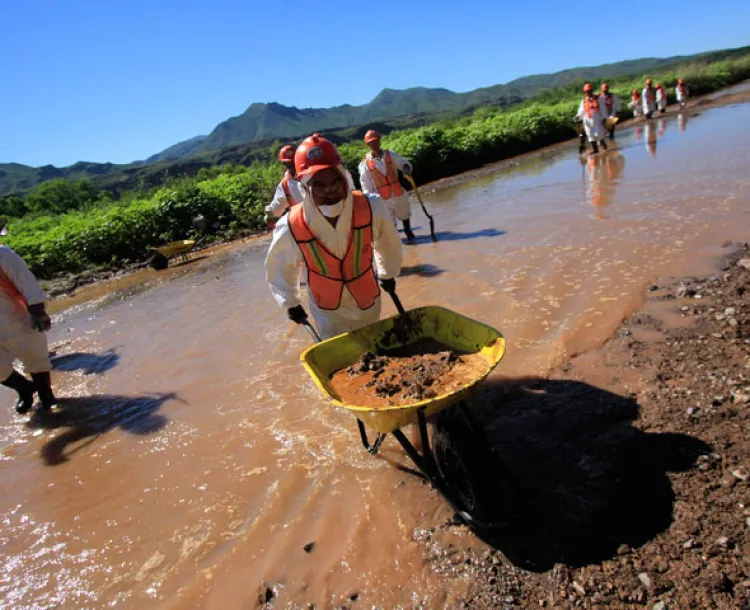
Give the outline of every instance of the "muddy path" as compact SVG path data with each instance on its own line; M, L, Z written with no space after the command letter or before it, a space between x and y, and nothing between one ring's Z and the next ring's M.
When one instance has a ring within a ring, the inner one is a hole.
M55 384L64 401L57 413L27 422L7 409L0 412L0 439L2 471L0 600L13 608L253 608L271 587L273 607L453 607L465 599L471 578L448 579L433 567L419 533L446 522L453 514L435 492L392 466L404 457L398 445L387 440L379 459L363 452L353 418L330 408L299 365L299 354L310 342L305 332L291 326L272 301L264 281L265 242L238 245L172 276L78 302L54 315ZM603 344L644 301L645 290L655 278L710 273L723 242L746 240L750 206L749 145L741 126L750 119L750 105L742 104L664 118L620 131L617 148L594 159L578 157L574 142L426 194L426 201L437 220L438 242L432 243L420 209L414 211L418 244L408 248L397 290L406 307L441 304L504 331L509 352L490 381L531 376L545 378L576 356ZM465 549L484 548L476 538L459 529L448 533Z

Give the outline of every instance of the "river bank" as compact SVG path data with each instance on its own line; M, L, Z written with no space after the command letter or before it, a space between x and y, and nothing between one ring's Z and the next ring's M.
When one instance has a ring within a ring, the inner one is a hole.
M415 533L424 546L424 559L442 576L467 583L470 591L460 604L466 608L651 608L657 610L692 608L746 608L750 602L750 441L746 433L750 419L750 247L746 242L722 261L715 273L707 277L657 281L648 288L644 307L624 321L605 345L571 359L545 379L504 379L487 389L480 400L486 407L502 403L502 413L488 411L487 426L496 448L516 476L530 506L512 526L513 535L493 541L494 547L464 548L465 528L449 523Z

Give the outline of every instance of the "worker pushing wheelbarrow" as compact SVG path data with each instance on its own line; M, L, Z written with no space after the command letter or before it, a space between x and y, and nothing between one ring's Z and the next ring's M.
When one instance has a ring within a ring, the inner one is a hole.
M479 460L489 463L494 460L464 402L474 387L490 373L504 355L505 341L498 331L441 307L425 307L405 312L394 290L402 259L401 241L380 197L357 192L335 146L318 134L306 139L295 152L295 167L304 192L303 202L295 207L277 223L266 260L266 276L277 303L286 309L291 320L305 327L317 343L302 355L304 366L334 405L356 416L364 447L374 455L389 433L399 442L421 473L442 493L460 515L475 531L486 531L494 525L477 514L481 498L493 491L477 479ZM400 362L394 351L405 350L413 364L424 355L426 363L416 362L416 366L435 366L436 375L408 387L412 394L395 397L393 393L380 404L342 396L347 375L359 372L381 378L368 387L391 383L378 372ZM455 404L465 416L462 424L438 425L431 444L427 429L427 420ZM300 267L305 267L310 309L317 331L309 321L299 295ZM380 321L381 288L391 296L400 315ZM422 453L403 435L402 427L415 423L420 430ZM453 441L458 437L472 437L474 450L464 454ZM366 428L370 427L378 434L371 444ZM443 385L443 373L453 384Z

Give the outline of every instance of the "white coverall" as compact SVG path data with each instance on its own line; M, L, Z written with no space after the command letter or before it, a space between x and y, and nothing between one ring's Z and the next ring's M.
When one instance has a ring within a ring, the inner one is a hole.
M665 110L668 103L666 90L662 88L658 88L656 91L656 97L657 103L659 110Z
M601 110L605 118L617 116L621 109L621 102L618 96L612 93L609 94L611 105L611 109L607 107L606 102L606 98L604 94L600 94L600 104Z
M284 215L276 225L266 259L266 278L275 299L280 307L287 309L301 304L299 287L300 267L307 279L307 271L301 251L294 239L289 226L289 215ZM402 245L383 200L377 195L369 194L369 199L372 211L373 259L375 271L380 280L396 278L400 271L402 260ZM355 330L380 320L381 297L377 298L375 304L365 311L360 309L346 287L343 292L339 308L335 310L322 310L309 298L309 307L319 333L324 339ZM344 201L343 210L334 228L314 203L311 195L306 193L302 204L304 218L313 234L336 256L343 259L349 244L353 207L351 190Z
M291 206L293 202L288 202L281 181L277 186L271 203L265 207L265 211L270 213L276 218L281 217L287 209ZM292 197L299 201L303 200L303 191L298 180L292 177L287 170L285 177L288 179L287 182Z
M638 118L643 116L643 106L640 98L632 98L630 104L629 102L628 107L632 109L634 114L634 118Z
M645 87L643 90L641 95L643 108L643 114L648 115L654 113L656 110L655 101L655 97L656 93L654 89Z
M405 190L400 196L383 200L390 212L395 225L396 219L403 221L411 218L411 208L408 194ZM363 192L368 195L373 194L378 195L378 191L375 180L367 164L366 160L373 160L371 152L368 152L364 160L359 164L359 174ZM392 162L395 169L405 171L407 173L411 173L411 165L402 157L397 154L392 150L388 150ZM374 159L375 168L384 175L386 171L385 150L382 150L380 159Z
M17 358L22 362L27 373L43 373L51 371L46 334L33 328L31 318L24 304L6 289L4 283L0 280L0 381L7 379L13 371L13 363ZM6 245L0 245L0 269L30 306L45 302L45 294L38 282L21 257Z
M600 102L600 110L591 109L591 118L587 115L585 107L585 98L580 103L576 118L582 121L589 142L597 142L603 140L606 136L606 131L603 120L604 120L602 104Z
M681 106L685 105L688 99L689 95L689 90L687 86L683 84L682 89L678 84L676 87L676 97L678 102Z

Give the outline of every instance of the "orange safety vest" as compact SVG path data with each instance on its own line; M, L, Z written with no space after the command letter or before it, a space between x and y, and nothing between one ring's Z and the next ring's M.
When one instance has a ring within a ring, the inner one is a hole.
M386 174L384 175L376 168L375 163L372 159L366 159L367 166L372 173L380 196L384 199L389 199L392 197L397 197L403 194L403 189L399 182L397 172L388 151L384 151L384 156L386 167Z
M647 102L649 103L655 100L655 96L653 88L648 88L648 87L644 90L646 90Z
M663 100L666 101L667 97L666 91L663 87L659 87L657 91L659 91L661 94Z
M640 100L640 94L638 93L634 93L632 96L632 101L635 102L639 102Z
M16 286L3 270L0 269L0 289L6 292L8 296L17 301L26 309L28 305L25 299Z
M297 205L290 210L289 225L294 239L301 251L308 270L308 288L314 302L323 310L335 310L339 308L344 287L348 289L360 310L366 310L373 306L381 292L372 265L373 257L372 212L368 198L361 191L352 191L353 205L350 237L346 253L343 259L337 258L312 232L304 219L303 206Z
M584 106L587 117L590 118L592 117L592 111L599 111L600 107L599 100L595 96L590 98L588 96L584 98Z
M285 195L289 208L301 202L302 201L297 199L292 195L288 182L291 177L287 171L281 181L281 185Z

